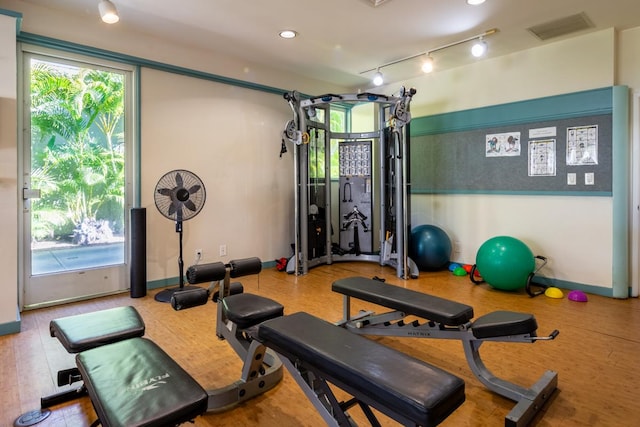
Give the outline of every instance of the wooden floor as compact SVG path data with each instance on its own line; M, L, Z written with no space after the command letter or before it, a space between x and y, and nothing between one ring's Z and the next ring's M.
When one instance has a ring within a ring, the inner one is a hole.
M313 268L308 275L298 277L268 268L258 276L241 278L246 291L273 298L285 305L285 313L305 311L330 321L338 321L342 316L342 296L331 292L330 285L336 279L350 276L383 277L390 283L451 299L473 306L476 317L498 309L535 313L539 326L538 335L546 335L556 328L561 331L556 340L532 343L486 343L481 347L486 366L498 376L526 387L530 386L548 369L558 371L559 389L533 425L540 426L639 426L640 420L640 303L638 299L619 300L591 295L586 303L544 297L529 298L525 293L503 293L484 285L473 285L467 277L457 277L448 272L422 273L419 279L404 281L397 278L393 269L369 263L343 263ZM214 303L175 313L168 304L156 302L153 297L156 291L150 291L145 298L132 299L126 294L22 313L22 333L0 337L0 426L10 426L20 414L38 408L40 396L55 392L55 372L73 366L73 357L65 352L59 342L49 336L48 326L51 319L118 306L134 305L146 322L146 336L156 342L206 388L217 388L233 382L240 377L241 362L226 342L216 339ZM459 341L407 338L378 337L373 339L436 365L464 379L466 384L466 402L444 422L442 426L501 426L514 403L487 390L472 374L468 367ZM324 422L286 371L283 382L272 390L225 413L208 414L197 419L195 426L322 426ZM38 426L89 426L96 416L87 397L53 408L53 414ZM359 301L353 303L352 310L377 308ZM351 415L362 425L367 425L358 409L354 408ZM395 425L391 420L381 417L382 425Z

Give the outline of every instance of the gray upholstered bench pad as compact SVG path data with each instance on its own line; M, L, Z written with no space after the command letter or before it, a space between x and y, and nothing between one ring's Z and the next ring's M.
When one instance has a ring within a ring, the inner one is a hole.
M76 361L97 414L104 427L116 427L165 426L174 425L191 420L206 411L208 396L206 392L199 384L156 344L144 338L133 338L83 352L76 356Z
M401 414L419 425L432 426L441 422L465 400L463 380L438 368L361 336L351 333L346 330L306 313L301 312L267 321L259 326L259 338L265 344L292 361L320 371L326 380L336 385L361 401L387 414Z
M50 332L52 337L57 337L62 344L69 353L76 353L125 339L143 336L145 331L145 323L135 308L130 306L125 306L55 319L50 322Z

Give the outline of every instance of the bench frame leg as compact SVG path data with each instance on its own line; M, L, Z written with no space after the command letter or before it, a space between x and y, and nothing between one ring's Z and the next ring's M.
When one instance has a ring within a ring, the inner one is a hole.
M479 349L484 341L477 341L463 340L463 347L468 364L474 374L488 389L517 403L506 417L505 422L505 427L524 427L528 425L551 397L557 388L557 372L548 369L531 388L527 389L511 382L499 378L492 374L481 359Z
M325 379L317 371L299 365L295 365L287 358L283 356L279 356L288 371L329 427L357 427L356 423L346 411L350 407L358 403L369 420L372 426L379 426L380 424L371 410L368 405L356 399L341 403L337 399Z
M283 374L282 360L271 350L267 348L258 341L253 339L248 331L242 330L234 323L224 317L222 298L217 301L217 313L216 334L220 340L226 340L239 357L244 361L240 379L224 387L216 389L206 390L209 396L208 405L208 412L220 412L228 410L240 403L257 396L273 388L282 380Z

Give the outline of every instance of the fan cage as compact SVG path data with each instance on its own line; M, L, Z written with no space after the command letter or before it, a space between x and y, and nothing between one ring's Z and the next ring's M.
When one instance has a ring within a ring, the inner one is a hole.
M154 199L156 207L161 214L168 219L176 221L185 221L190 219L197 215L204 206L206 195L206 191L202 180L194 173L183 169L179 169L167 173L160 178L154 191Z

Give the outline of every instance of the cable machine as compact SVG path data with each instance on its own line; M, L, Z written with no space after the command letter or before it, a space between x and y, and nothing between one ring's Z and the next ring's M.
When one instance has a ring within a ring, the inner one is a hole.
M286 272L298 275L305 274L314 266L342 261L369 261L396 268L397 276L404 279L418 277L418 268L408 255L408 237L410 232L408 188L410 184L408 174L410 103L416 89L401 88L398 94L390 96L370 93L348 94L329 94L302 99L297 91L285 92L284 97L291 107L293 118L284 127L281 154L287 151L286 142L293 144L295 195L295 241L293 245L294 254L288 261ZM363 132L334 132L331 127L332 107L347 112L347 128L351 131L357 116L372 127Z

